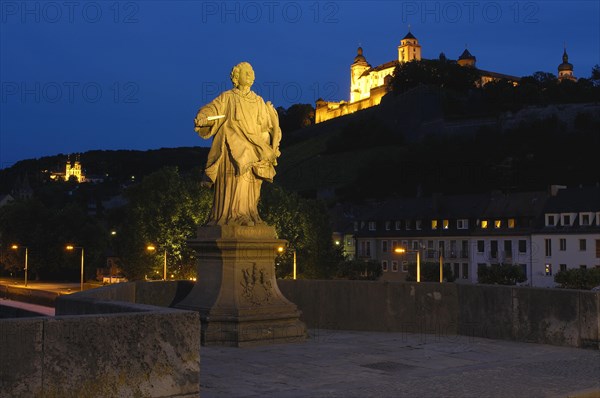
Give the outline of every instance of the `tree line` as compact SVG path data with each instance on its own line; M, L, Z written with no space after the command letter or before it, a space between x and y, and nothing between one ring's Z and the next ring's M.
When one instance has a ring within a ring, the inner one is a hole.
M89 196L90 192L80 188L89 184L51 183L55 195L36 195L33 199L19 200L0 208L0 235L1 239L0 272L4 275L23 276L23 252L9 248L14 244L28 248L30 279L55 280L79 280L79 257L64 249L68 243L85 249L86 279L93 278L96 269L106 267L107 256L115 259L125 276L131 280L162 278L165 252L169 277L176 279L188 279L195 276L195 253L187 244L187 240L195 236L197 226L205 224L212 205L212 191L201 185L201 174L196 172L182 173L175 167L169 166L152 173L122 191L126 205L94 214L89 214L84 196ZM277 258L277 276L288 277L292 274L292 251L296 250L299 276L303 278L331 278L337 275L344 260L341 249L334 245L326 206L318 201L305 199L274 184L265 184L259 206L263 220L275 227L280 238L288 240L290 248ZM147 250L150 243L156 250Z

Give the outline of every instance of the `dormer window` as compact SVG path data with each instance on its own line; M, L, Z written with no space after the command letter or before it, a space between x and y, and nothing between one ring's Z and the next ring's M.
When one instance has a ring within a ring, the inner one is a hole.
M385 230L388 231L391 229L391 221L386 221L385 224Z
M436 220L431 220L431 228L432 230L436 230L438 227L438 221Z
M460 219L458 220L457 221L457 229L468 229L468 219Z
M591 213L580 213L580 220L579 222L581 226L589 226L591 225L592 215Z
M556 226L556 220L557 218L555 214L546 214L545 226Z
M482 220L481 223L481 228L483 229L487 229L488 227L488 221L486 220Z
M571 219L570 215L562 215L562 225L565 226L571 226Z
M445 219L443 221L443 229L448 229L449 227L449 220Z
M494 223L494 228L498 229L501 228L502 224L501 220L495 220Z
M515 219L513 218L509 218L508 221L508 228L511 229L515 228Z
M376 222L374 221L369 221L369 231L375 231L376 229Z

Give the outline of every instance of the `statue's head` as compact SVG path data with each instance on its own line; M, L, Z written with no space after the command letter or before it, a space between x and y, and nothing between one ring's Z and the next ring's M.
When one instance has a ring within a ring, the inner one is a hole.
M231 80L234 86L238 88L245 87L251 87L254 81L255 77L254 72L251 65L247 62L242 62L233 67L230 76Z

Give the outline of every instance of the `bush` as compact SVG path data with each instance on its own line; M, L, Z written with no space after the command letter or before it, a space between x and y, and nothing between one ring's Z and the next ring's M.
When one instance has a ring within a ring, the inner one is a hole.
M439 282L439 262L426 262L420 264L421 272L421 278L420 278L422 282ZM444 281L448 282L452 282L456 279L454 275L449 264L444 264L442 274ZM416 281L416 263L411 263L408 267L408 273L405 281Z
M556 283L560 284L561 288L589 290L596 286L600 286L600 268L593 268L591 269L570 269L563 271L561 271L556 274L554 279Z
M352 261L345 261L341 263L338 270L337 277L352 280L377 280L381 276L382 272L381 264L376 261L350 260Z
M501 264L493 264L489 266L480 266L478 270L478 279L479 283L486 284L512 285L516 285L516 283L520 283L525 281L526 277L522 269L519 265Z

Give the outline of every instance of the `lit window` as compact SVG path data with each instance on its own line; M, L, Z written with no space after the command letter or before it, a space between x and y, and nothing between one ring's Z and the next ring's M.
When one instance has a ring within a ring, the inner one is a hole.
M499 229L497 228L501 228L501 220L495 220L494 223L494 228Z
M443 219L443 229L448 229L449 227L449 220L445 219L444 221Z
M545 275L547 276L551 276L552 274L552 268L551 264L545 264Z
M488 226L488 221L486 220L482 220L481 223L481 227L482 229L486 229Z
M438 224L437 220L432 220L431 223L431 229L433 230L437 229L438 225Z
M514 218L510 218L509 220L508 218L508 228L512 229L515 228L515 220Z

